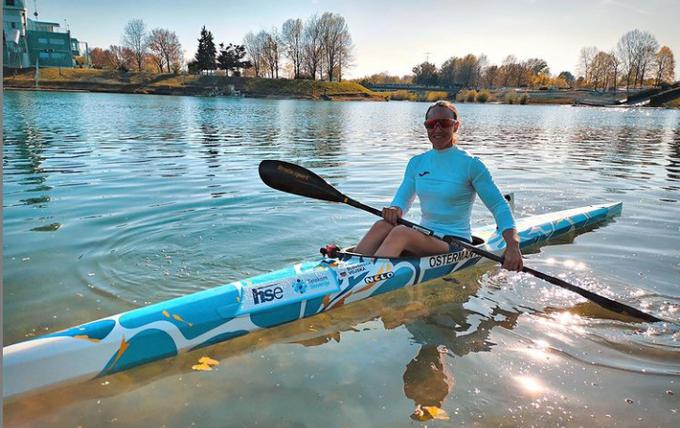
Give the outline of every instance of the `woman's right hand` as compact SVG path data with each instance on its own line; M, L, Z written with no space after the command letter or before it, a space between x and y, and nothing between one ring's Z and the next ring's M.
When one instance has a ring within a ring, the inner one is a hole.
M393 225L397 225L398 219L402 217L402 210L398 207L383 207L382 212L382 216L384 220Z

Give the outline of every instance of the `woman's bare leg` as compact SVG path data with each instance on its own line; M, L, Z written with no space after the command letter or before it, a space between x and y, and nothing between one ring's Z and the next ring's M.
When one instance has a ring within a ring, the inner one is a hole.
M369 256L373 256L375 252L380 246L384 240L395 226L384 220L379 220L373 224L373 225L355 248L355 252L361 254Z
M449 247L447 243L431 236L427 236L417 231L406 226L401 225L393 228L384 239L374 255L378 257L397 257L405 250L420 256L439 254L445 253L449 251Z

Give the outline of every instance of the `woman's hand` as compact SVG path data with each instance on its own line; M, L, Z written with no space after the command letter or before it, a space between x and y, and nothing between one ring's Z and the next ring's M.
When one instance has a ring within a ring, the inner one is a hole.
M515 271L521 271L523 267L522 255L519 244L520 240L517 232L515 228L504 230L502 235L506 243L506 249L504 253L502 267L505 269Z
M518 244L515 245L507 246L503 257L503 263L502 267L507 270L516 271L521 271L523 267L522 255L520 248Z
M398 207L383 207L382 212L382 216L384 220L393 225L397 225L398 219L402 217L402 210Z

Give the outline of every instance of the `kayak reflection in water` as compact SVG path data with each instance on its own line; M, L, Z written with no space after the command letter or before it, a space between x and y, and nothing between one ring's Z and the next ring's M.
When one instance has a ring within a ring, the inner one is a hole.
M459 148L457 131L461 122L456 106L447 101L441 100L428 107L424 124L433 149L411 158L407 165L403 180L390 206L383 208L383 219L375 223L355 248L356 253L382 257L399 257L404 250L417 256L423 256L458 251L458 247L422 233L403 225L397 225L397 220L408 212L417 195L420 201L422 216L421 225L437 232L471 242L470 218L474 201L477 194L492 213L506 243L503 267L509 270L522 270L522 258L515 222L508 204L495 184L488 170L480 159Z

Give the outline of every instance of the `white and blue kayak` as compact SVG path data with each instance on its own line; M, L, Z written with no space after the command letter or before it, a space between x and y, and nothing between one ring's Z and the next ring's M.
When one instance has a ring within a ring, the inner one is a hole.
M326 257L174 299L133 310L5 347L3 353L4 398L9 398L63 384L104 376L147 363L221 342L259 330L290 322L397 289L411 286L459 271L486 260L467 249L452 253L423 257L381 258L367 257L341 250L335 258ZM520 219L516 221L522 247L546 243L549 239L568 233L586 230L621 213L622 203L594 205ZM502 254L505 244L494 225L473 229L477 246L498 255Z

